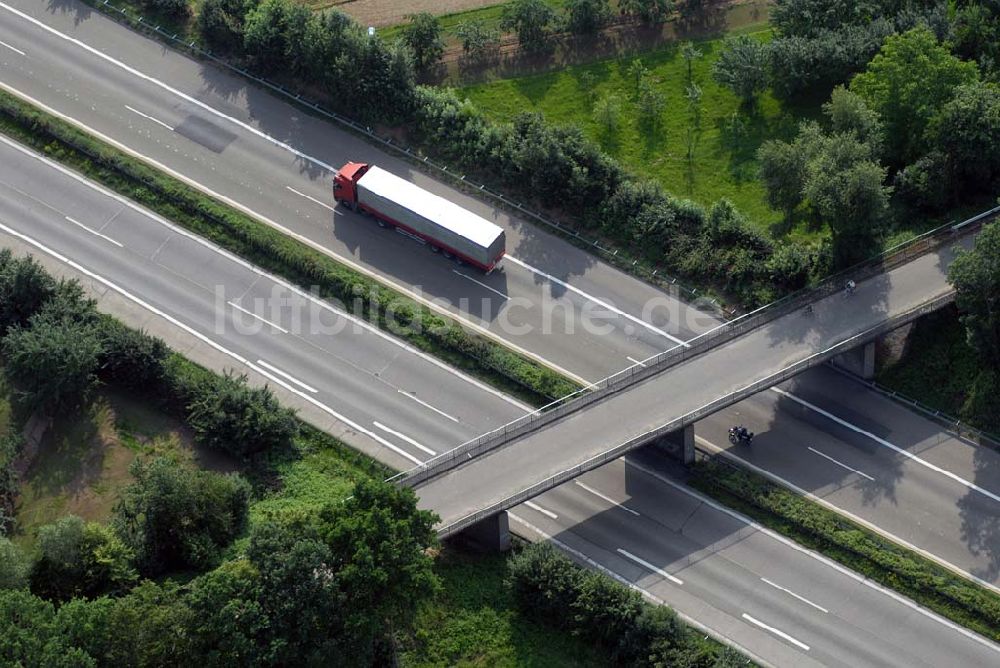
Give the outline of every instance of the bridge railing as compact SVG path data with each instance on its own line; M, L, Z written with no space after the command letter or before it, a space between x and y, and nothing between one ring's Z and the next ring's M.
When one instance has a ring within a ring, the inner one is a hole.
M579 464L564 470L513 494L487 507L437 528L439 536L444 537L456 533L500 512L519 504L584 473L616 459L636 448L649 443L666 434L677 431L750 396L782 382L841 353L863 344L883 334L940 308L952 300L953 292L935 298L884 321L864 331L791 365L780 371L716 399L679 417L660 427L646 431Z
M602 399L611 393L639 382L794 311L842 290L848 279L859 281L888 271L947 244L974 233L986 222L1000 215L1000 205L957 224L949 223L914 237L855 265L830 276L815 286L798 291L718 326L693 338L549 404L462 444L390 479L410 487L496 447L533 431Z

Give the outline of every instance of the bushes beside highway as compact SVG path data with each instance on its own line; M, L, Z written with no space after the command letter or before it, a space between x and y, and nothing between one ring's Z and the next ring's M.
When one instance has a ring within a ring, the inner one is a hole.
M720 462L706 461L696 464L693 486L750 515L770 527L841 562L850 568L987 637L1000 641L1000 596L963 578L853 522L759 476Z
M533 403L542 404L578 390L577 386L553 371L534 362L493 341L473 333L318 251L205 195L65 123L0 90L0 123L8 134L79 170L126 196L265 269L307 288L316 288L321 296L344 306L346 310L389 331L408 342ZM129 356L136 364L154 352L134 347L139 342L132 341Z
M280 72L298 86L326 91L328 104L338 111L358 120L404 126L425 151L445 158L480 179L493 182L533 204L566 213L561 222L573 230L609 243L648 265L705 286L716 286L746 304L760 304L801 285L810 274L820 272L820 256L798 253L799 264L789 267L787 252L777 259L772 242L753 229L727 202L720 202L710 214L698 205L672 197L650 183L635 179L576 127L553 125L536 113L521 113L510 123L494 123L471 104L458 99L453 91L415 85L411 55L405 47L368 36L352 19L334 10L312 15L291 0L206 0L199 13L198 28L208 47L266 77ZM711 224L717 210L726 212L726 235Z
M198 439L207 445L243 458L261 451L289 447L299 428L292 411L281 407L269 389L248 387L244 376L214 374L170 352L163 342L97 312L93 301L86 298L77 282L56 281L31 257L16 258L8 249L0 249L0 302L5 305L0 314L5 379L10 383L15 406L23 419L36 410L48 415L83 405L100 381L143 393L187 419L194 428Z
M637 591L630 589L599 572L582 569L547 542L528 546L512 558L509 567L509 583L514 599L520 608L545 623L552 624L591 641L609 650L619 666L680 666L703 667L736 665L737 653L699 642L694 632L680 623L671 608L646 603Z

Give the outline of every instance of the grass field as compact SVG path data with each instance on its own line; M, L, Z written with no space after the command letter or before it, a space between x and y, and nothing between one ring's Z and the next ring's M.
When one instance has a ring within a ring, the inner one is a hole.
M15 539L22 544L33 544L38 528L68 514L76 515L88 520L103 522L109 518L119 490L130 482L129 466L139 456L170 455L204 468L221 471L236 470L236 464L220 454L195 446L188 430L179 422L131 397L105 390L99 394L92 406L79 414L59 416L46 433L30 466L20 484L20 494L17 505L18 530Z
M696 43L703 57L693 62L692 79L703 90L699 123L694 121L685 92L688 83L687 66L676 43L646 54L641 59L657 89L666 94L666 107L658 127L646 128L637 119L634 80L629 73L632 59L618 59L570 67L561 71L519 78L499 80L460 89L460 93L496 119L507 120L523 110L541 111L552 122L577 125L633 173L657 180L670 192L708 206L722 197L729 198L760 227L772 229L781 217L765 203L763 188L756 176L756 150L767 138L792 138L801 118L818 116L818 104L789 109L768 94L762 97L756 110L749 115L741 114L737 97L713 81L709 72L721 46L721 40L709 40ZM594 119L593 106L607 95L616 97L622 106L617 130L609 132ZM798 237L816 235L814 231L795 227L790 233ZM689 131L695 139L691 159L687 159ZM758 38L768 39L768 32L756 32Z
M414 668L458 666L585 668L608 665L608 657L591 648L583 639L549 629L524 617L516 608L503 582L507 572L507 559L501 555L472 555L447 548L438 558L436 569L444 584L441 594L424 606L418 615L416 633L405 642L400 655L400 665Z

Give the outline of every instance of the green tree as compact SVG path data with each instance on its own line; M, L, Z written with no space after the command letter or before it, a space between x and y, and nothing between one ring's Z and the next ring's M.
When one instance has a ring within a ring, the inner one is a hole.
M649 76L649 70L646 68L641 59L637 58L630 63L628 70L628 77L634 87L634 92L638 95L642 82Z
M246 375L236 376L229 373L201 390L189 407L188 420L199 441L208 446L243 457L266 450L288 447L298 432L298 424L291 410L281 406L268 387L249 387Z
M621 113L621 104L620 99L615 95L611 94L607 94L598 99L594 106L593 117L595 122L604 134L610 135L616 132L619 126Z
M10 590L0 589L0 665L30 668L96 668L97 664L93 658L78 648L69 646L56 630L54 606L24 590Z
M753 106L758 95L767 88L769 81L769 53L767 45L747 35L741 35L734 38L727 38L718 59L713 65L712 74L717 82L731 89L743 102L747 106Z
M146 4L153 10L158 11L175 18L185 18L190 12L190 7L187 0L146 0Z
M113 383L117 386L147 393L155 393L162 387L165 371L165 362L171 351L162 340L127 326L117 320L110 318L103 318L100 324L99 332L103 353L101 357L99 374L104 381Z
M842 86L838 86L832 91L830 100L823 105L823 110L830 120L832 131L836 133L853 133L858 140L871 146L876 154L880 151L883 139L883 130L881 121L876 112L869 108L864 100L857 94L848 90Z
M55 306L41 311L32 317L28 327L15 326L4 336L2 347L5 364L4 371L13 388L13 395L18 404L27 410L38 409L49 411L71 410L85 404L98 382L96 372L102 349L96 329L93 325L79 323Z
M86 523L78 517L70 515L40 529L38 536L38 557L34 563L31 575L31 587L35 594L54 601L64 601L76 597L92 597L107 593L112 594L125 593L138 578L131 565L132 553L110 529L98 523Z
M405 24L402 29L402 41L413 51L415 64L418 69L426 69L438 62L443 54L445 49L441 26L437 18L427 11L408 16L409 23Z
M598 32L610 19L612 11L608 0L568 0L565 6L566 22L568 29L575 34L592 34Z
M912 162L927 152L926 132L931 120L940 108L951 99L957 87L977 81L978 71L975 63L964 62L949 53L928 29L922 27L888 38L880 51L869 64L865 72L860 73L851 81L850 90L861 96L871 109L875 111L884 123L887 157L891 164L904 165Z
M455 34L461 42L464 54L471 61L477 63L486 62L494 57L498 48L500 36L498 31L488 27L484 21L478 20L462 22L455 30Z
M636 17L644 23L651 25L666 21L673 9L675 4L672 0L619 0L619 8L622 12Z
M946 156L948 180L955 193L975 194L980 192L993 193L1000 184L1000 150L993 150L1000 146L1000 86L993 84L959 86L955 89L953 98L940 109L928 129L928 140L933 148Z
M136 562L142 575L152 576L173 570L186 569L203 570L216 564L220 550L229 544L245 528L250 487L238 474L222 475L210 472L190 470L172 460L160 457L148 463L137 460L129 469L136 481L124 489L114 510L113 525L124 542L136 554Z
M693 76L693 65L694 61L700 59L703 55L702 51L697 48L691 41L685 41L681 49L682 56L685 60L688 86L694 85Z
M5 537L0 536L0 590L7 589L28 589L31 566L30 560L20 549Z
M264 74L269 74L288 68L294 74L301 74L308 67L307 56L308 50L305 41L312 15L307 7L285 0L264 0L246 14L243 28L244 40L244 50L257 70Z
M825 138L822 147L810 161L803 192L821 222L831 228L834 260L838 267L844 267L869 257L879 250L879 239L884 226L891 188L884 186L887 170L874 161L871 147L861 143L851 134L840 134Z
M1000 370L1000 224L991 223L983 227L972 250L961 250L949 269L949 280L956 290L956 304L961 314L961 320L966 329L968 341L981 360L985 369Z
M1000 64L1000 15L1000 5L993 3L991 7L988 3L970 2L957 7L952 27L955 54L966 60L975 60L979 62L983 70L994 69Z
M4 334L9 327L16 325L26 325L30 317L39 310L46 301L55 293L56 281L30 256L19 258L15 257L10 249L3 247L0 251L0 337Z
M783 212L786 221L791 220L793 213L802 201L807 171L807 156L798 143L789 143L777 140L768 140L762 144L757 153L760 177L765 187L768 204L773 208Z
M556 20L557 16L554 10L542 0L512 0L503 5L500 24L503 30L515 32L522 47L530 51L539 51L546 50L549 46L549 38Z
M659 123L666 106L666 95L656 87L648 77L643 79L640 83L637 99L637 106L640 122L651 127L656 127Z
M197 18L199 31L211 49L227 53L242 53L244 46L244 19L249 10L256 5L250 0L204 0L198 12Z
M969 344L975 350L980 361L980 369L961 411L963 419L990 431L1000 428L1000 225L994 222L984 226L972 250L961 250L949 268L949 280L956 290L956 302Z

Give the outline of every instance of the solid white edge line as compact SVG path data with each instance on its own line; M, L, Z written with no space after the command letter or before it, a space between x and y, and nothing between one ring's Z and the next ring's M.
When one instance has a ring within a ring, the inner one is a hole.
M636 365L640 366L645 368L646 364L630 356L626 356L626 360L627 359L635 365Z
M845 469L861 476L873 482L875 481L875 478L857 469L851 467L820 451L811 446L807 446L807 449L820 456Z
M931 463L849 422L789 392L773 386L771 389L782 396L792 400L835 422L840 425L868 438L881 445L888 448L929 469L941 474L970 489L980 493L996 502L1000 503L1000 495L994 493L945 469Z
M628 588L637 592L647 600L657 605L664 606L666 602L649 591L637 585L628 579L548 533L512 512L508 511L509 518L520 524L584 564L604 574ZM674 610L680 620L688 625L714 638L720 642L740 652L762 667L767 668L775 668L772 664L748 649L737 643L725 635L678 610Z
M458 419L422 400L417 397L413 393L397 388L397 392L442 416L456 423L460 422Z
M427 307L449 318L459 321L481 334L583 385L591 385L589 381L502 337L458 313L441 306L431 299L416 295L410 288L375 272L343 256L336 254L302 235L292 231L230 198L226 197L146 156L125 146L65 114L55 111L1 81L0 87L27 100L53 114L70 121L105 141L137 157L200 190L246 213L296 239L379 282L391 286ZM0 7L13 13L43 29L92 53L139 77L200 107L221 118L227 119L266 141L291 152L295 155L325 168L333 174L339 173L337 169L286 144L181 92L110 57L78 40L53 29L41 22L0 1Z
M741 616L748 621L757 626L776 635L781 638L797 646L806 651L810 650L809 646L777 628L768 625L758 620L744 612Z
M651 331L664 337L681 346L689 347L688 343L641 319L625 312L600 299L573 286L511 255L504 256L516 264L568 290L577 294L594 303Z
M586 491L609 503L630 513L635 516L640 516L640 513L624 505L614 501L614 500L595 489L582 482L575 478L573 482Z
M26 53L15 47L0 40L0 45L9 49L21 55L22 56L26 56Z
M318 390L299 380L287 373L263 360L259 359L256 362L263 367L277 374L298 385L308 391L315 394L318 393Z
M639 564L645 568L661 576L678 585L683 585L683 581L667 572L664 570L621 548L617 548L616 551L627 558Z
M699 501L718 511L723 513L800 553L820 562L859 583L870 588L923 615L1000 654L1000 644L996 644L984 637L949 620L905 597L869 579L814 551L804 547L745 516L686 486L676 482L641 464L628 460L626 464Z
M365 428L286 382L282 379L246 359L237 353L226 348L212 339L125 290L116 284L30 237L0 222L0 230L26 242L92 279L101 283L107 287L200 340L206 344L267 378L357 431L369 437L417 464L422 464L420 460L370 430Z
M773 582L767 578L761 577L761 581L775 588L780 590L820 611L824 613L829 613L829 610L786 588Z
M359 264L349 257L336 254L322 245L221 194L71 117L0 81L0 88L87 132L124 152L137 158L194 188L246 214L375 281L399 291L420 304L475 331L483 336L567 377L584 386L590 386L592 382L500 336L464 316L414 292L410 288ZM329 310L349 319L433 364L502 399L527 413L534 412L533 408L463 373L401 341L393 338L370 324L338 311L322 301L314 300ZM137 205L122 197L88 182L59 165L26 150L0 135L0 139L33 157L43 161L132 208L142 211ZM145 210L144 214L186 236L227 255L232 255L189 232L182 230ZM309 298L300 289L254 267L256 272ZM233 256L235 260L249 267L249 263Z
M327 204L313 197L299 191L291 187L286 185L286 188L293 193L311 201L317 204L322 207L339 214L334 207Z
M235 309L252 317L288 335L288 330L240 306L232 301L226 303Z
M958 575L996 593L1000 593L1000 587L982 579L928 551L917 546L869 521L818 496L773 473L735 455L696 434L695 440L710 450L779 484L833 512L837 513L866 528L936 563Z
M432 456L436 455L435 451L425 446L413 439L400 432L386 426L380 422L376 421L373 421L373 425L382 430L395 436Z
M529 500L524 502L524 505L536 511L545 515L554 520L559 518L557 514L540 506Z
M452 269L453 273L462 277L500 296L505 300L509 300L509 296L497 290L486 284L479 281L456 269Z
M139 111L128 105L124 105L126 109L148 120L158 124L172 132L174 131L174 128L166 123L156 118Z
M532 413L535 409L514 398L507 395L382 331L373 325L333 306L283 279L268 273L239 257L141 207L128 199L92 182L46 157L32 151L0 134L0 141L31 158L40 161L61 173L160 224L177 234L185 237L257 274L295 293L322 308L357 325L386 341L463 380L468 383L501 399L527 413ZM279 226L245 208L191 182L184 177L106 137L73 119L60 113L6 85L0 80L0 87L63 119L80 127L129 154L136 155L177 178L214 196L280 230ZM363 268L355 268L364 273Z
M47 32L81 48L91 54L186 101L206 111L215 116L231 122L274 145L284 149L299 157L322 167L336 174L336 169L322 161L310 156L240 120L222 113L209 105L174 88L126 64L75 38L71 37L20 11L0 1L0 7L10 12Z
M124 245L116 240L92 229L69 216L63 216L67 221L100 238L121 248L124 248Z

